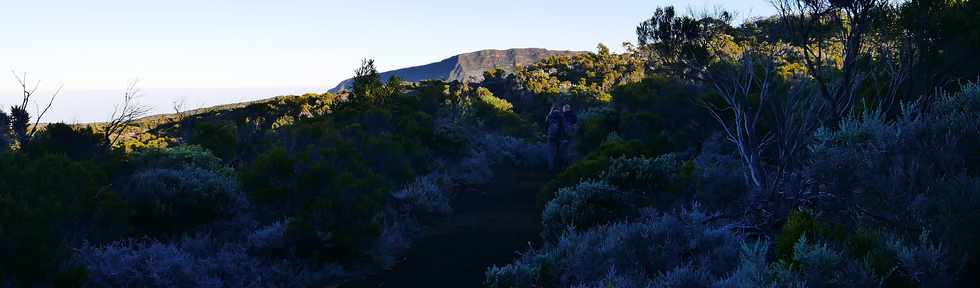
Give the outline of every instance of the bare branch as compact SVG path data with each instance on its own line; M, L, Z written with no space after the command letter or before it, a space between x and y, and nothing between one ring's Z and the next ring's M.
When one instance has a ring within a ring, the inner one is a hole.
M130 81L124 93L122 103L115 106L113 113L109 120L106 124L103 133L103 144L110 148L116 145L119 139L123 134L127 128L131 127L135 121L144 116L150 111L149 107L138 104L136 100L140 95L141 91L138 85L140 79L135 79Z
M33 137L37 131L38 126L40 122L43 117L49 110L53 104L55 98L59 95L63 88L63 84L58 86L59 87L50 98L48 103L43 110L37 109L41 112L35 117L35 122L29 134L30 137Z

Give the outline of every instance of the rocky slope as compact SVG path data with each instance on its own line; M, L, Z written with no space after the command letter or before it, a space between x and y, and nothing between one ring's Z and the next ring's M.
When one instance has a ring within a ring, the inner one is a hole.
M392 76L396 76L406 81L415 82L426 80L443 80L447 81L460 80L481 81L484 70L485 71L496 67L512 73L517 66L532 64L550 56L583 53L572 51L560 51L537 48L520 48L504 50L484 50L456 55L435 63L383 72L379 75L385 80ZM330 92L338 92L345 89L349 89L353 82L352 79L347 79L338 84L335 88L331 89Z

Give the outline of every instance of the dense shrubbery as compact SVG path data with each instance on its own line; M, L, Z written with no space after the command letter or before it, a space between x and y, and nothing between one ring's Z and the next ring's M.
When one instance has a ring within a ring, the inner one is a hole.
M691 168L685 168L676 155L666 154L654 159L638 157L634 158L613 158L606 169L597 176L598 182L586 180L575 185L560 189L554 198L546 204L542 215L543 229L542 235L547 239L556 239L567 229L583 230L602 224L625 219L636 215L641 207L653 207L670 208L674 201L688 195L684 195Z
M383 85L369 60L357 73L352 93L284 97L147 121L119 148L103 143L100 129L55 123L36 126L23 106L0 116L0 287L40 286L255 287L333 286L365 271L392 267L433 222L452 214L452 191L491 182L497 168L544 169L548 152L537 130L551 106L568 103L580 112L572 164L546 184L539 193L543 242L509 265L488 269L485 284L491 287L939 287L973 284L980 275L980 212L980 84L950 84L977 76L975 59L964 56L977 50L976 1L911 1L895 6L873 1L874 18L838 1L793 1L789 4L818 5L819 15L757 19L731 27L729 14L695 18L660 9L637 29L639 46L625 45L626 53L614 54L601 44L596 52L549 58L508 75L499 69L488 71L481 83L430 81L407 84L393 78ZM795 35L791 24L819 24L816 35ZM935 85L955 92L930 94ZM820 56L805 50L819 46Z
M633 216L638 212L637 206L638 199L637 195L622 191L604 182L598 182L584 181L575 186L560 189L555 198L547 203L543 211L542 216L543 229L542 236L547 239L557 239L568 229L584 231L589 228Z
M638 192L648 197L655 197L659 194L675 194L686 189L693 169L689 163L684 161L676 154L665 154L655 158L636 157L630 158L623 157L612 159L606 170L601 173L600 178L621 189ZM670 196L663 200L671 199Z
M190 145L192 146L180 146L164 149L148 149L133 153L130 157L129 161L132 166L144 169L170 169L197 168L206 170L225 175L233 175L234 171L208 150L202 147Z
M471 119L477 124L475 126L486 132L497 132L529 139L534 133L529 124L524 121L520 116L513 111L513 106L509 101L494 96L488 89L480 87L474 90Z
M124 234L128 225L126 218L127 204L108 188L109 176L105 167L92 162L72 160L62 155L29 156L21 153L0 153L0 235L0 267L0 285L10 284L20 286L29 286L69 274L74 274L73 266L62 261L71 255L71 248L82 239L109 239Z
M978 252L973 244L980 236L975 228L980 219L974 211L980 206L980 184L976 172L977 161L971 154L980 144L980 90L976 84L968 84L959 93L940 97L929 105L929 110L919 106L908 107L896 121L884 120L881 114L872 113L844 120L836 130L824 129L817 133L818 144L812 146L813 162L807 169L807 173L819 186L814 187L813 205L827 216L833 216L835 222L869 227L886 227L907 238L914 238L925 230L932 231L932 235L959 255L974 255ZM970 269L976 269L977 259L972 256L963 259Z
M334 281L345 273L341 267L328 265L314 269L286 261L255 257L249 254L250 247L239 243L226 243L212 239L208 236L184 237L173 245L151 240L144 241L130 240L108 244L103 246L84 246L78 250L78 261L89 269L86 287L124 287L129 286L152 287L303 287L320 285Z
M607 168L611 159L616 157L633 156L638 156L646 154L646 148L637 142L612 141L603 145L593 152L584 156L556 176L550 181L544 185L537 197L538 203L543 206L548 201L554 197L556 192L562 187L567 187L586 179L595 177Z
M189 137L190 143L204 147L211 151L217 156L223 159L228 160L233 159L238 151L238 140L237 129L232 124L203 122L198 124L193 129L192 136Z
M150 169L141 171L129 177L120 190L121 197L128 202L132 211L131 221L137 231L157 235L167 235L184 231L199 225L209 223L220 217L229 217L246 205L245 200L239 192L235 178L198 168L184 168L182 169Z
M712 224L711 215L696 209L677 213L662 214L649 210L643 211L641 217L632 222L604 225L583 232L569 231L553 244L529 252L509 266L490 268L487 272L487 286L492 287L651 287L705 287L728 276L738 267L741 247L743 242L730 226Z
M91 127L81 128L75 128L63 123L53 123L46 126L44 130L35 135L30 145L21 150L27 153L36 155L53 154L60 154L76 160L85 159L96 159L99 157L106 157L105 152L107 152L102 143L101 135L96 134Z

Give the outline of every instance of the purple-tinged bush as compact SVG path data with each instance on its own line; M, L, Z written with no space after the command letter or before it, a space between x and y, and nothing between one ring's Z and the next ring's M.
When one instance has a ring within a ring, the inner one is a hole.
M419 177L414 181L391 193L391 198L388 203L398 211L419 216L425 216L429 215L444 216L452 213L452 209L448 195L440 186L442 176L437 174L431 174L425 176Z
M448 216L453 212L448 193L442 188L445 181L451 180L442 174L434 173L429 175L419 177L414 181L391 193L381 216L381 231L369 253L376 264L386 269L394 265L401 256L424 231L424 225L437 219Z
M486 287L604 287L612 282L617 287L647 287L658 283L692 285L717 281L735 271L739 264L740 250L743 240L732 229L730 225L714 223L712 215L702 212L696 208L663 215L651 210L645 210L635 222L615 223L601 226L582 232L571 230L564 234L557 242L535 250L529 251L512 264L502 267L492 267L486 271Z
M280 249L285 245L286 237L286 230L290 221L288 220L277 221L265 226L259 227L253 230L246 235L246 244L252 249L258 250L273 249Z
M961 261L968 271L980 271L980 261L976 257L980 252L975 243L980 237L976 228L980 223L980 180L977 176L980 159L976 149L980 146L980 85L967 83L959 93L940 96L932 102L906 106L895 121L887 121L882 115L873 112L843 120L837 130L821 129L815 134L818 142L810 147L810 165L804 171L813 192L800 202L812 204L816 210L837 218L830 221L854 227L881 227L897 232L902 239L913 239L925 230L933 231L933 239L950 248L950 259Z
M369 253L374 263L383 269L388 269L394 266L405 252L413 245L415 240L422 235L423 227L419 224L417 220L410 215L399 214L396 212L387 212L385 213L380 233Z
M901 269L897 269L897 273L921 287L950 287L954 282L954 275L949 265L947 251L939 245L931 243L928 236L928 232L923 232L918 242L914 244L910 245L898 240L893 240L888 242L888 249L897 256L898 263Z
M176 243L164 243L153 240L127 240L100 246L84 246L77 250L76 259L88 269L87 287L306 287L331 283L344 276L344 272L339 266L326 264L316 269L299 264L278 260L265 259L249 255L247 247L241 244L216 241L207 236L185 237Z
M525 168L539 168L546 167L547 162L548 148L544 143L537 142L532 143L527 140L510 136L498 134L481 134L473 137L473 149L486 153L488 157L496 163L503 163Z
M880 280L875 278L858 259L849 258L830 245L809 243L805 236L800 238L794 248L792 266L785 263L777 264L774 268L775 280L784 284L799 283L808 287L869 287Z
M703 143L701 151L693 160L693 169L690 181L695 199L704 206L715 211L731 211L741 209L748 191L748 185L742 171L743 167L741 161L728 151L724 151L720 137L716 136L710 138Z
M457 163L453 163L447 170L447 176L451 182L457 185L479 185L488 183L494 175L491 169L493 161L486 152L478 151L472 151Z

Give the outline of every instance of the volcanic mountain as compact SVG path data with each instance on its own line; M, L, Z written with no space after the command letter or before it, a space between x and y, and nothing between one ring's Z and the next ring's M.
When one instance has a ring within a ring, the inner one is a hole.
M503 50L484 50L456 55L435 63L399 69L380 73L380 78L387 81L392 75L409 82L417 82L425 80L442 80L447 81L462 80L478 81L482 80L483 72L495 68L499 68L512 73L518 66L529 65L551 56L562 55L572 55L584 52L550 50L538 48L518 48ZM338 84L335 88L331 89L330 92L337 92L350 88L354 79L347 79Z

